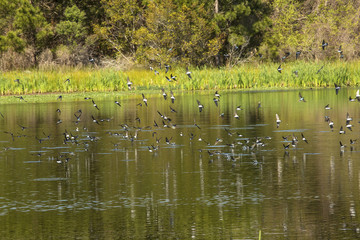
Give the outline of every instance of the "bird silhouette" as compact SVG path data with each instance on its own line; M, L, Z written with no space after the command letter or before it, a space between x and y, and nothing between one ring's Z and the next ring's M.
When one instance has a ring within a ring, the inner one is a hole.
M323 39L322 43L321 47L322 45L322 50L325 50L325 47L329 46L328 45L327 41L326 43L325 40L324 41Z

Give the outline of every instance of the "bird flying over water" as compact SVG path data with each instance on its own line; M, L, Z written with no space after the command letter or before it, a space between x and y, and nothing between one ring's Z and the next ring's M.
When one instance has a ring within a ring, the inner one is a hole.
M334 83L336 94L337 96L338 94L338 93L341 87L335 83Z
M276 112L276 119L277 129L280 125L281 121L278 114Z
M197 100L199 111L200 112L202 112L202 109L205 107L199 102L201 101Z
M147 100L144 95L143 93L142 95L144 104L147 106L149 106L147 104Z
M303 98L300 92L299 93L299 101L307 102L306 101L304 98L304 96Z
M171 97L170 98L172 103L176 102L175 101L175 97L171 89L170 91Z
M92 98L92 100L93 105L98 111L99 109L97 105L94 101Z

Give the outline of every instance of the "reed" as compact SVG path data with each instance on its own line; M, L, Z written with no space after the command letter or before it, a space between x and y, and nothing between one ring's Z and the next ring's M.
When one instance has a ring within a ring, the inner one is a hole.
M3 72L0 76L0 91L1 95L20 94L48 93L63 92L61 93L83 92L94 92L123 91L127 90L127 76L133 83L133 89L138 90L152 90L164 88L183 90L228 89L257 89L290 88L322 87L333 86L334 83L344 86L356 86L360 85L360 73L359 68L360 62L310 62L298 61L289 63L282 63L283 73L276 71L279 64L271 63L248 63L231 69L223 68L190 68L192 78L190 79L185 73L184 68L172 68L167 75L164 69L157 69L160 73L155 75L154 71L137 69L126 71L121 71L113 69L61 69L48 71L44 70L13 71ZM170 73L178 77L176 81L168 82L164 76L170 77ZM70 79L69 83L66 79ZM14 80L19 79L19 82Z

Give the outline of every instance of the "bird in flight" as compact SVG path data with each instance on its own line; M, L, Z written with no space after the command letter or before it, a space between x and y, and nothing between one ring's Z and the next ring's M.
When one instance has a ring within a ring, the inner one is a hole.
M327 48L328 44L327 42L324 41L326 40L323 40L322 43L322 48L324 51L326 46Z
M281 65L281 63L277 69L277 70L280 74L282 70Z
M188 67L186 67L186 73L189 78L192 79L191 73L188 69Z
M199 111L199 112L203 112L202 111L204 107L200 102L201 101L197 100Z
M128 76L127 79L127 85L129 90L131 90L132 83L129 78Z

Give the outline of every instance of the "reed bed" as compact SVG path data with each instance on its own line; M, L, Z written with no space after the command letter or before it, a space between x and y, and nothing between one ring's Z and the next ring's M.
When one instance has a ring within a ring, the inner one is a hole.
M63 69L47 71L41 70L15 71L3 72L0 76L0 91L1 95L23 94L48 93L97 92L122 91L128 90L126 77L129 77L133 84L133 89L138 90L154 90L164 88L183 90L226 89L264 89L322 87L333 86L334 83L344 86L356 86L360 85L360 62L308 62L298 61L289 63L282 63L282 74L277 71L279 64L271 63L256 64L252 63L245 64L231 69L223 68L190 68L192 79L188 77L184 68L173 68L165 75L165 69L156 69L160 73L155 75L154 71L148 70L138 70L121 71L113 69ZM177 77L175 81L169 82L164 76L170 77L170 73Z

